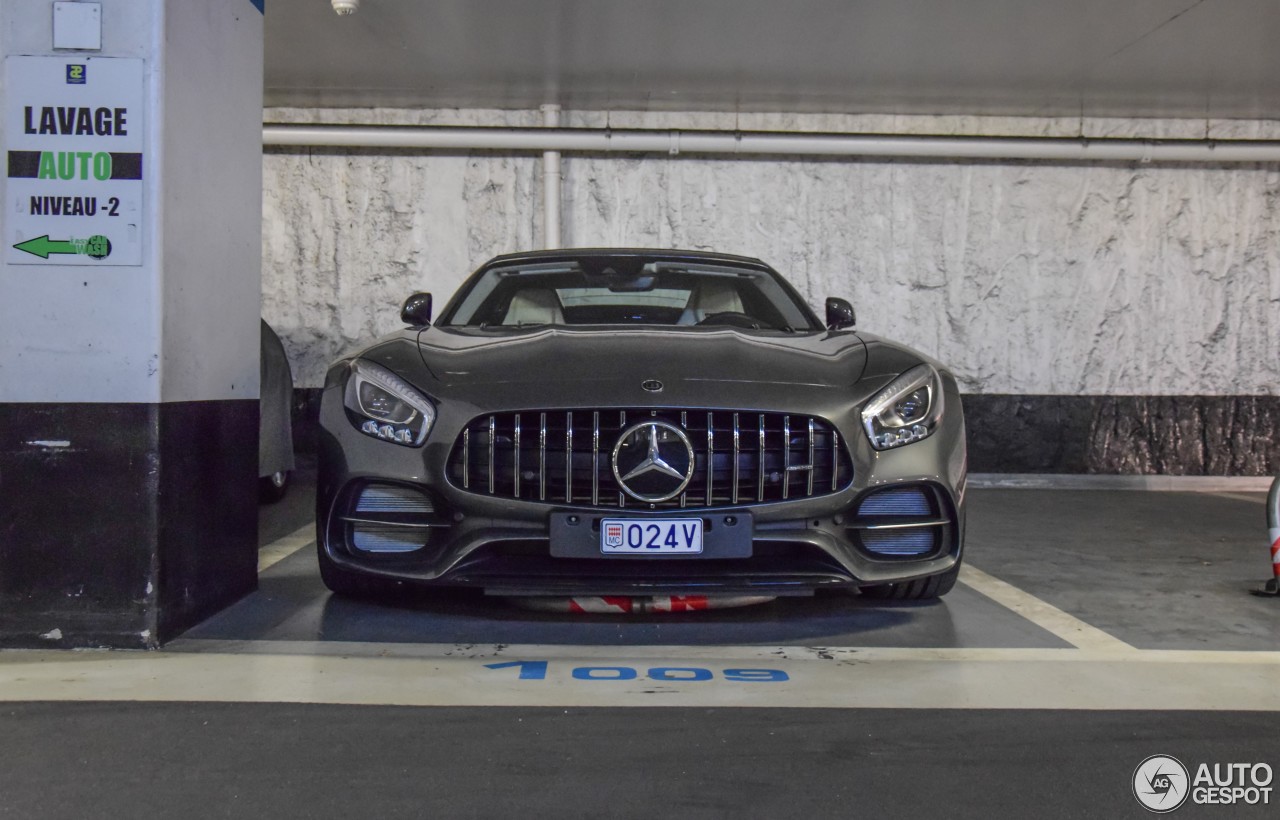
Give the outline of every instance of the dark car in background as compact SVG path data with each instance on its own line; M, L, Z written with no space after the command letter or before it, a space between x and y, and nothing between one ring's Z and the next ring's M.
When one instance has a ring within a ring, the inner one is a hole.
M280 338L265 320L260 320L260 406L259 429L259 501L269 503L281 500L286 494L295 465L291 419L294 387L289 362Z
M508 595L807 594L823 589L856 589L874 596L922 599L946 594L957 578L964 541L965 433L957 382L942 364L903 346L854 329L853 308L842 299L828 299L822 322L778 273L757 259L693 251L588 249L533 252L496 257L472 274L431 324L431 296L417 293L402 308L407 327L330 366L322 395L317 508L318 558L325 583L336 592L366 595L397 581L426 586L465 586Z

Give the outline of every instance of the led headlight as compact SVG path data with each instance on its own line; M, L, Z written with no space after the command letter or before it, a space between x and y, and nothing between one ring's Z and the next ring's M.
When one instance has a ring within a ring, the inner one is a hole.
M388 369L369 362L357 359L353 363L344 398L344 403L354 424L363 432L371 436L407 446L417 446L423 442L435 419L435 409L427 398Z
M861 412L863 425L874 449L885 450L911 443L925 438L933 432L942 416L943 404L941 380L936 370L928 364L922 364L902 374L870 400Z

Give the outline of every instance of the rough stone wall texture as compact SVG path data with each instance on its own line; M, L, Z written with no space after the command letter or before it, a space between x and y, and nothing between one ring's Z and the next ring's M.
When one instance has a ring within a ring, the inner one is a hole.
M1207 475L1269 475L1280 465L1280 396L1023 396L971 394L964 397L971 471L980 472L1019 473L1085 473Z
M535 247L534 205L539 193L532 159L495 156L414 156L384 152L330 153L285 153L268 151L264 158L264 222L263 315L280 336L288 352L296 386L321 386L326 364L345 351L399 327L399 305L415 290L433 291L442 300L483 260L499 252Z
M788 276L816 307L827 294L851 297L858 309L860 327L910 344L950 364L968 393L1038 395L1222 396L1280 394L1280 165L1247 166L751 159L568 155L564 161L564 244L708 248L762 257ZM327 360L398 325L398 304L413 290L430 290L443 299L475 267L493 254L541 246L539 157L519 155L269 149L264 156L264 315L286 342L298 386L319 386ZM568 125L1010 135L1276 138L1276 123L985 118L932 118L568 112ZM538 112L270 110L267 121L536 125Z

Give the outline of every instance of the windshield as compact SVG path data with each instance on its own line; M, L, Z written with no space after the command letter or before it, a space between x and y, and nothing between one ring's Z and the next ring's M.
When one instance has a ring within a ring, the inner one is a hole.
M789 332L818 329L794 292L769 271L717 262L709 263L629 257L592 257L575 260L533 261L489 268L468 282L454 301L455 308L439 323L445 326L468 326L486 328L513 328L547 325L611 325L724 326Z

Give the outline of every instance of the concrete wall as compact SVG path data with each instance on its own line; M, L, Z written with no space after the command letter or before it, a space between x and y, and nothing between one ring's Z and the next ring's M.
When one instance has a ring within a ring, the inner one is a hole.
M1280 375L1280 166L801 160L567 155L564 162L564 245L625 245L711 249L760 256L788 276L816 307L827 294L851 297L858 310L860 327L913 345L953 366L967 394L1076 397L1275 396ZM397 326L397 305L413 289L448 295L465 275L491 255L540 246L540 176L537 156L272 149L265 154L264 314L286 341L299 386L318 386L326 362L350 347ZM699 114L567 113L568 125L950 134L1195 138L1277 138L1280 122L1238 122ZM269 109L266 121L537 125L537 112ZM1096 415L1101 409L1087 402L1079 412Z
M1280 375L1280 167L881 161L870 162L568 156L565 161L564 244L707 248L760 256L791 278L816 306L826 294L852 297L863 328L908 342L952 364L969 392L1060 394L1273 394ZM352 344L397 326L397 303L416 287L444 295L487 257L540 244L538 158L519 156L269 150L265 158L264 314L283 336L301 385L318 385L324 362ZM1072 123L1059 120L1008 120L903 119L759 116L741 127L785 127L792 130L873 130L882 123L898 131L951 133L968 124L992 133L1067 134ZM269 121L363 121L534 124L536 114L485 112L302 111L273 109ZM1204 136L1205 123L1092 121L1091 135ZM613 126L731 127L743 118L614 115ZM1270 123L1215 123L1212 135L1271 134Z

